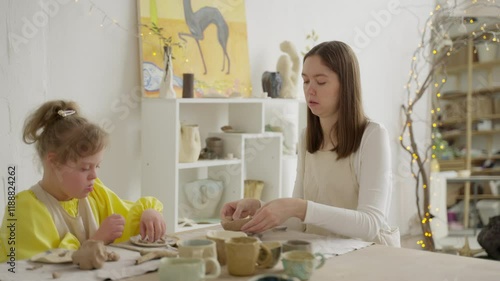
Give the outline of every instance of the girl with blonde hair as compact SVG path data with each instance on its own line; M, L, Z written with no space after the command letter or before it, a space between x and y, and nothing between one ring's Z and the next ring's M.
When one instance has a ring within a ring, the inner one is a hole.
M15 259L19 260L29 258L38 253L55 248L78 249L83 242L89 239L100 240L106 244L127 241L130 237L140 233L142 238L155 242L166 233L166 225L161 213L163 206L157 199L150 197L141 198L135 202L120 199L114 192L107 188L97 176L97 170L103 158L104 150L108 142L108 134L101 128L80 115L80 111L76 103L71 101L56 100L46 102L28 117L24 126L23 139L26 144L34 144L43 166L43 175L41 180L29 189L18 193L15 198L15 211L12 218L6 210L0 231L0 262L6 261L8 253L15 247ZM12 234L7 227L15 218L15 245L12 244L13 239L8 239Z

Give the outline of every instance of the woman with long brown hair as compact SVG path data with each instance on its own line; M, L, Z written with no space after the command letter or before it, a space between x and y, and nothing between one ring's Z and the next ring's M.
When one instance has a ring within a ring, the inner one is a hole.
M302 75L304 92L308 108L307 119L307 127L302 134L299 143L297 174L292 198L278 198L262 205L260 201L253 199L243 199L225 204L221 211L221 217L237 219L249 215L254 217L242 227L242 231L256 233L262 232L281 224L291 217L299 218L304 223L306 232L324 235L333 235L356 238L399 247L399 230L391 231L387 223L392 187L391 161L388 133L382 125L370 120L365 116L362 104L359 66L355 54L347 44L337 41L320 43L305 54ZM392 237L398 241L386 241Z

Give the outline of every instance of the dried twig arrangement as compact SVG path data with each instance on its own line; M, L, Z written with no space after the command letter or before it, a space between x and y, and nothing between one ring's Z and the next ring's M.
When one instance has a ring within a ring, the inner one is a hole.
M432 97L431 119L432 127L436 128L440 110L439 103L440 91L446 81L446 65L449 57L463 48L475 43L487 41L492 44L497 44L500 30L499 24L487 25L480 25L478 29L472 31L467 28L468 23L474 23L476 18L460 16L470 10L481 8L491 11L491 8L500 12L500 4L488 1L464 1L460 4L448 0L449 4L445 6L437 5L424 26L420 43L412 58L408 82L405 86L406 92L406 103L401 106L404 123L399 139L402 147L410 156L410 168L412 175L415 180L416 204L421 225L423 239L418 242L422 248L433 251L435 247L430 222L433 217L430 202L430 177L428 170L430 159L436 157L430 142L419 146L415 134L413 126L415 116L414 111L416 105L426 94ZM450 36L451 32L458 29L458 35ZM441 80L435 80L438 70ZM423 200L419 197L423 195Z

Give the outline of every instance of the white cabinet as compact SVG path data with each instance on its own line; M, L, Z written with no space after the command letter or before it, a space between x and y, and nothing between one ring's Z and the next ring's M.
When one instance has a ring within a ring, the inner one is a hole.
M243 198L244 192L244 180L249 178L265 182L261 200L268 201L282 196L282 162L283 138L281 133L265 132L266 114L269 104L290 104L297 107L302 103L295 100L245 99L168 99L142 98L142 196L153 196L159 199L164 205L163 215L167 223L167 233L208 226L201 224L189 227L183 227L178 224L181 207L187 203L183 188L186 183L207 178L222 181L224 186L223 193L216 212L211 219L204 219L203 222L219 223L219 210L223 203ZM181 123L198 125L203 149L206 137L215 136L220 137L224 144L224 156L231 152L235 157L230 160L201 160L191 163L179 163L178 157L180 127ZM243 133L223 133L220 128L226 124Z

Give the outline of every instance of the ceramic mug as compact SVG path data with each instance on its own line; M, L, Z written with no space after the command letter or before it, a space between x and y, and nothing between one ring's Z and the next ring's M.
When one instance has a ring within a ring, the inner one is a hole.
M294 250L299 250L303 251L312 252L312 246L310 242L302 240L287 240L283 245L283 253L286 252Z
M223 145L223 141L221 138L215 137L208 137L210 138L206 138L205 143L206 141L206 148L210 155L209 154L209 159L223 159L223 149L224 151Z
M279 261L281 256L282 250L282 246L281 242L277 241L263 241L262 244L268 248L271 253L271 261L267 264L262 267L266 268L273 268ZM264 260L265 258L266 257L261 257L260 255L265 255L265 252L261 250L259 253L259 261L260 260Z
M217 258L215 242L211 240L205 239L190 239L186 240L181 240L177 242L178 247L179 257L192 258Z
M217 230L211 230L207 232L206 237L211 240L215 241L216 244L217 258L221 266L225 265L226 263L225 242L231 238L236 237L245 237L248 235L243 232L239 231Z
M215 242L211 240L205 239L189 239L187 240L181 240L177 242L179 257L190 258L210 258L217 259L217 255ZM206 272L211 272L214 270L210 264L206 265Z
M269 249L256 238L254 237L235 237L226 241L226 256L228 273L235 276L244 276L253 275L258 267L260 268L268 266L272 261L272 255Z
M200 281L206 279L212 279L218 277L220 274L220 266L215 258L208 258L204 259L200 258L162 258L159 266L158 273L160 281L176 281L180 280L187 281ZM206 267L209 266L215 270L206 275Z
M283 256L282 261L285 272L288 276L296 277L302 281L309 280L314 270L319 268L323 266L325 261L325 257L319 253L313 254L307 251L294 250L284 253Z

